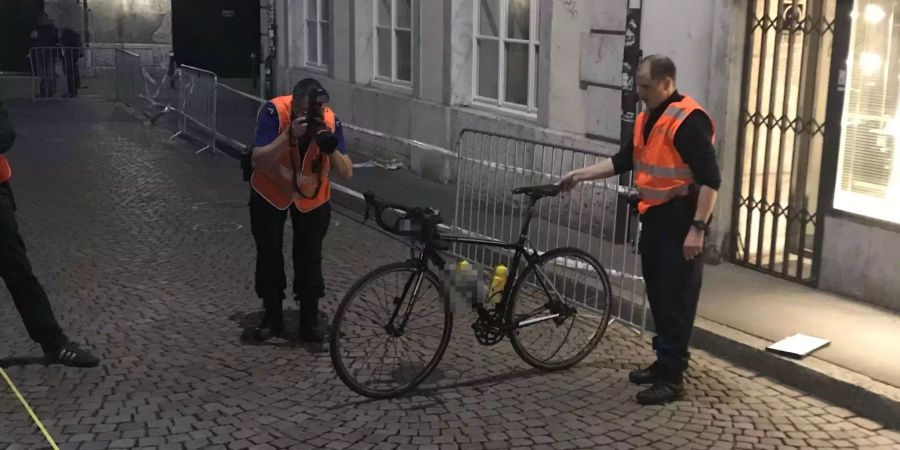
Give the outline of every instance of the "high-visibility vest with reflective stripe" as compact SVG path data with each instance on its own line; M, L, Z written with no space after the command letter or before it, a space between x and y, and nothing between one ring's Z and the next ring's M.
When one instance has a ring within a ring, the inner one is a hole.
M297 147L286 146L278 157L278 165L267 169L254 169L251 179L251 185L256 192L276 208L283 210L288 208L293 203L300 212L308 212L329 201L331 196L329 176L330 172L330 157L321 153L313 138L301 162ZM273 98L271 102L276 108L279 119L279 135L285 132L291 124L291 111L292 95ZM335 117L331 108L325 107L323 113L325 123L331 133L335 132ZM321 165L318 173L314 172L315 165Z
M635 122L633 143L634 147L634 183L640 197L638 208L642 215L651 207L663 204L674 198L687 194L689 187L694 181L692 173L688 165L683 161L674 144L675 133L691 112L700 110L709 117L698 103L687 95L680 101L671 103L655 123L645 143L643 131L648 116L646 112L641 112ZM715 135L713 130L713 145L715 141Z
M12 172L11 167L5 155L0 155L0 183L4 182L11 178Z

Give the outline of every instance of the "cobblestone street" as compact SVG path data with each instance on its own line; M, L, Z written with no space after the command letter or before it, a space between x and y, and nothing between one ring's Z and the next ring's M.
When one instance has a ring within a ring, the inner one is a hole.
M471 331L471 313L457 314L451 345L432 379L407 398L374 402L352 393L335 376L326 349L281 339L257 346L241 338L261 317L261 304L252 291L254 251L246 205L250 186L242 181L237 161L222 155L194 154L195 148L183 140L169 140L167 131L143 126L107 103L81 100L63 103L8 102L7 107L20 136L10 156L20 225L34 267L68 336L103 357L101 368L81 370L41 364L39 347L29 340L6 289L0 291L0 362L62 449L141 448L145 449L246 448L410 449L741 448L900 448L899 433L700 352L694 352L686 399L663 407L641 407L633 400L638 388L627 382L627 372L652 361L648 342L616 324L591 356L571 370L548 374L537 372L520 360L506 340L493 347L478 346ZM322 308L329 316L348 286L374 267L408 257L405 246L358 222L358 214L336 207L326 243L324 270L329 291ZM49 444L6 384L0 384L0 449L49 448ZM286 301L289 332L297 332L296 305Z

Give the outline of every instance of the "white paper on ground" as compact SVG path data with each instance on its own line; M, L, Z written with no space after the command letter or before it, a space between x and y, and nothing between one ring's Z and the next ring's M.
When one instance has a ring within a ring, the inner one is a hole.
M807 356L814 351L830 343L828 340L798 333L794 335L781 340L767 347L767 350L799 357Z

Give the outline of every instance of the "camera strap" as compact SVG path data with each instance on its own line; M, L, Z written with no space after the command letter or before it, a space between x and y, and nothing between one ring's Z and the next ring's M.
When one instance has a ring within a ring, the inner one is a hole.
M305 157L313 141L311 136L304 134L299 138L298 147L298 152L291 152L292 160L297 154L301 159L300 170L299 174L295 172L295 184L299 186L307 178L302 173L305 163ZM323 172L326 156L319 150L318 160L313 162L320 165L318 172L318 181L314 193L310 196L305 195L301 189L298 189L298 194L305 199L312 199L317 198L325 179ZM299 167L295 162L294 167Z

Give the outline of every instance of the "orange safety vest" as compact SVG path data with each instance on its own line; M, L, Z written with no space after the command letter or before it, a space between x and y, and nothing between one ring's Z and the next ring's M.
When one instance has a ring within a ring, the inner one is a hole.
M278 165L269 169L254 169L251 178L251 185L253 189L275 207L282 210L287 209L293 203L300 212L309 212L329 201L331 197L329 176L330 170L330 157L321 153L313 138L301 162L296 147L286 146L278 157ZM275 97L271 102L276 108L279 118L279 135L285 132L291 126L291 114L292 95ZM325 123L332 134L335 130L335 119L334 112L326 106L323 112ZM314 167L318 162L320 155L323 155L318 174L313 171Z
M11 167L5 155L0 155L0 183L4 182L10 179L12 174Z
M663 204L676 197L687 195L689 187L694 181L692 173L688 165L683 161L674 144L674 138L678 129L691 112L698 110L709 116L697 102L686 95L681 101L670 103L654 125L645 143L643 135L644 126L648 116L646 112L641 112L635 122L633 143L634 147L634 184L638 191L640 199L638 206L639 213L644 214L651 207ZM715 134L713 125L713 145L715 142Z

